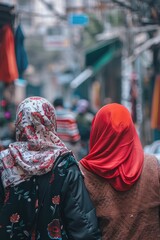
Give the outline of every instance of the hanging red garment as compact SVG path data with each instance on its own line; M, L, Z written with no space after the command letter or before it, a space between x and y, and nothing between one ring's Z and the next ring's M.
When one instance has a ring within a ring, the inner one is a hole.
M17 79L18 77L18 73L15 55L15 49L14 40L14 36L10 26L8 25L4 25L0 31L0 81L2 81L6 83L10 83Z

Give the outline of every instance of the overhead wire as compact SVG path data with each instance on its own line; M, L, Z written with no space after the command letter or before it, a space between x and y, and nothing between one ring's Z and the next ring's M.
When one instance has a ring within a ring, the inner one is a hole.
M51 18L55 16L54 14L44 14L37 12L29 11L22 9L20 9L15 12L18 14L22 14L29 15L31 17L38 17Z

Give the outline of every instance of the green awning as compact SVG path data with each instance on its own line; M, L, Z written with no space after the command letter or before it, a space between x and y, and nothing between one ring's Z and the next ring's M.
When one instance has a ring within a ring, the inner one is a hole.
M119 51L122 47L122 44L119 39L115 39L115 40L103 42L103 43L97 45L97 46L86 52L85 61L86 68L87 67L92 67L93 70L95 74L99 71L107 64L116 56L119 56L117 55L121 52Z
M107 53L106 53L101 57L99 61L98 61L93 65L93 69L94 73L97 73L100 69L104 68L102 67L104 66L112 60L114 56L114 52L115 52L113 48L109 49Z
M120 54L121 54L122 43L117 39L110 41L106 41L100 44L96 45L97 46L93 48L86 52L85 59L85 68L83 72L81 72L75 79L74 78L70 84L71 88L74 89L78 88L80 85L88 79L89 79L93 76L99 71L113 59Z

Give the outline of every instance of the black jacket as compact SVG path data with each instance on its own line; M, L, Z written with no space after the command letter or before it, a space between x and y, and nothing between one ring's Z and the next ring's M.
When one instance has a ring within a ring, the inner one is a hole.
M56 165L51 172L38 177L34 176L29 180L19 184L17 186L8 188L5 192L5 201L3 198L3 188L1 188L1 200L2 204L0 212L0 234L1 238L7 240L11 239L16 240L24 240L28 239L47 240L51 239L64 240L101 240L100 232L99 232L95 210L89 197L88 193L84 184L83 177L76 162L71 154L59 159L56 163Z

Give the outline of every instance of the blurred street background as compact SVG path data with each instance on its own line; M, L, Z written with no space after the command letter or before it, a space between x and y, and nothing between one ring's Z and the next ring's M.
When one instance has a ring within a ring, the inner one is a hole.
M14 127L14 122L16 107L26 97L35 95L44 97L53 103L54 98L62 97L65 108L71 109L76 113L76 104L81 99L86 99L89 103L91 112L95 114L98 109L107 103L116 102L120 103L126 106L130 111L143 145L144 146L148 145L160 139L160 0L136 0L132 1L128 0L7 0L1 1L0 2L0 139L6 147L10 140L14 140L15 136Z

